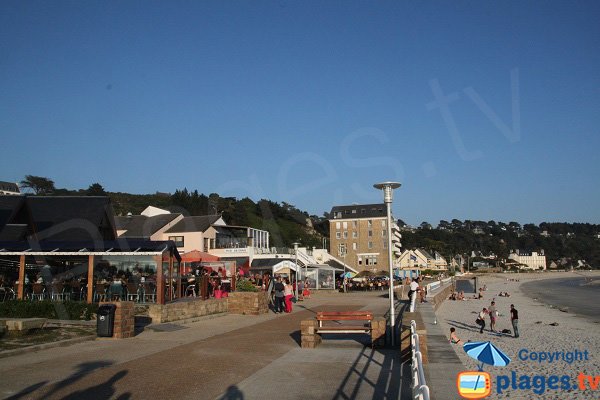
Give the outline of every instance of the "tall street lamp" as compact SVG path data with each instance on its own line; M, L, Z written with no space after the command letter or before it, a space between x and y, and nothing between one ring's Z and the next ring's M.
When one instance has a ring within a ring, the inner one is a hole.
M294 243L293 244L294 248L295 260L295 296L298 300L298 271L298 247L300 243L296 242Z
M346 257L346 245L345 243L339 245L339 253L343 258L343 270L342 281L343 291L345 294L347 290L346 287L346 265L345 261Z
M391 345L395 346L395 316L394 293L393 259L392 256L392 238L391 240L392 232L391 205L393 198L393 190L400 187L402 185L397 182L388 182L379 183L374 185L374 188L382 190L384 195L384 203L386 204L387 212L387 223L388 251L389 273L389 287L390 309L390 321Z

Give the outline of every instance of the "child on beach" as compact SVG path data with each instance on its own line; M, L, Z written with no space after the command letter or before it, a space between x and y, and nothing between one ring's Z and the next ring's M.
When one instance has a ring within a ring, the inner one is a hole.
M462 340L458 338L455 332L457 330L453 327L451 327L450 330L450 341L453 345L454 344L458 345L463 343Z
M495 328L496 324L496 319L498 315L497 310L495 306L495 301L492 301L488 311L490 318L490 328L491 332L496 332Z

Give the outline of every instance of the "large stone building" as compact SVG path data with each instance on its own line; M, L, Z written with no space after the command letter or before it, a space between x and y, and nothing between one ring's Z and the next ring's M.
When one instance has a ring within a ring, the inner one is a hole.
M396 267L403 269L420 269L443 270L448 270L448 264L446 260L442 255L435 251L430 253L424 249L418 248L419 249L405 250L396 261Z
M337 206L332 207L329 223L330 227L330 253L358 272L366 270L373 272L389 271L388 252L389 239L387 235L387 209L385 204L376 204ZM392 248L394 257L401 255L400 242L401 236L397 225L393 222L392 229Z
M516 251L511 251L508 258L520 264L525 265L520 269L530 269L535 270L537 269L546 270L546 259L543 248L539 253L534 251L532 252L527 252L517 249Z

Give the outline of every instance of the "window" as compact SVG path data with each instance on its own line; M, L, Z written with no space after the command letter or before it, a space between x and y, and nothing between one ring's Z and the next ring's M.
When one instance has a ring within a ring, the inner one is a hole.
M369 230L368 232L368 236L371 237L373 236L373 232Z
M386 220L382 220L381 222L381 226L385 228L386 226Z
M348 238L348 233L349 232L345 231L343 233L343 238L346 239Z
M371 249L373 248L373 242L368 242L368 248Z
M335 218L342 218L342 212L336 212L335 214Z
M354 231L352 233L352 238L357 238L358 236L358 232Z
M348 227L348 223L349 222L345 221L343 223L343 229L347 229Z
M169 236L167 240L174 241L176 246L179 247L184 247L184 237L182 236Z
M339 239L341 238L341 234L338 230L338 232L336 232L336 238Z
M386 249L388 248L388 243L385 239L383 242L383 248Z
M368 220L367 223L368 221L368 227L372 227L372 220Z
M366 213L366 209L361 209L361 214L365 214Z
M357 212L356 208L355 210L354 208L352 211L352 214L356 214Z
M377 257L375 256L367 256L365 259L366 266L367 265L377 265Z
M341 227L341 226L340 222L336 222L336 229L338 229L338 231Z
M387 235L387 231L385 230L380 231L382 232L382 237L385 237Z
M357 243L353 242L355 243L352 243L352 248L353 250L357 250Z
M358 225L358 223L355 219L353 222L352 220L352 225L353 229L356 229Z

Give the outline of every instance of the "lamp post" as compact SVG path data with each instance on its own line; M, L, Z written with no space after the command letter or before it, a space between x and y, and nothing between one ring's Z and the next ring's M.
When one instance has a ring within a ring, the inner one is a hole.
M345 244L340 244L339 247L339 253L343 258L343 271L342 280L343 290L345 294L346 292L346 266L345 262L346 254L346 249Z
M389 287L390 309L390 321L391 345L395 346L395 316L394 293L393 261L392 255L391 228L391 205L393 198L393 190L400 187L400 183L387 181L389 182L384 182L373 185L374 188L382 190L384 195L384 203L386 204L387 212L387 223L388 249L389 275Z
M296 242L293 243L294 248L295 260L295 297L298 298L298 247L300 243Z

